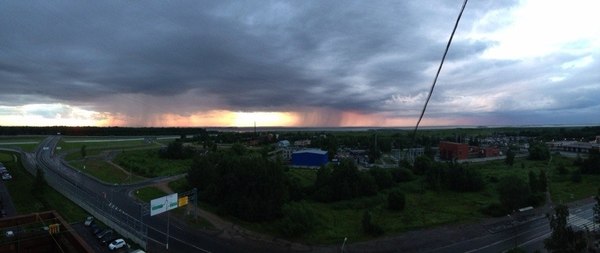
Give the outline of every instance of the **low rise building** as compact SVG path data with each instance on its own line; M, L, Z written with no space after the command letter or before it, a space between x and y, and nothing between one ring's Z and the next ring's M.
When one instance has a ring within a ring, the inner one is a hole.
M440 159L445 160L455 160L453 159L462 160L467 159L469 154L469 148L467 144L451 142L445 141L443 141L439 143L439 149Z
M328 152L326 151L315 149L307 149L303 150L296 151L292 153L292 166L311 167L319 167L328 163Z

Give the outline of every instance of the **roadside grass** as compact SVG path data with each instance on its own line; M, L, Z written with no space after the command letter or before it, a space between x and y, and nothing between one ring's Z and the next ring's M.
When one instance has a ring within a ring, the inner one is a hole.
M550 192L554 203L565 203L590 197L594 196L597 192L600 185L600 175L587 175L583 174L582 177L582 181L578 183L572 182L569 175L559 177L565 177L565 180L561 180L557 182L553 182L550 188Z
M13 162L14 160L14 154L2 152L0 152L0 162L4 163L9 162Z
M161 146L155 143L147 143L143 140L136 139L132 140L128 140L127 138L119 139L115 138L112 142L110 138L84 139L75 139L69 138L63 138L56 147L61 147L61 151L60 154L66 154L65 159L67 161L71 160L82 159L80 150L84 146L86 146L86 152L88 157L98 155L106 150L141 148L155 148ZM72 141L89 141L91 142L69 142ZM102 142L93 142L97 140Z
M88 159L85 162L85 169L83 168L84 162L83 160L71 161L69 164L83 173L85 173L107 183L118 184L134 182L138 182L145 179L134 174L133 178L129 178L128 174L120 169L115 167L107 162L103 160L93 159Z
M19 214L26 214L36 212L51 210L55 210L70 223L82 221L88 214L84 210L49 186L46 189L41 199L35 198L31 193L34 177L23 168L20 162L16 162L12 161L12 155L9 154L11 160L4 160L7 156L2 154L2 161L6 166L13 177L10 181L5 182L7 188L10 193L16 209Z
M1 136L0 139L0 147L13 148L19 148L23 150L28 152L32 152L45 137L37 136Z
M192 159L174 160L159 158L158 149L149 149L147 150L126 150L118 155L115 160L115 162L124 168L142 176L149 177L167 176L174 175L186 172L190 167L192 163Z
M185 177L180 179L172 181L168 183L169 188L171 188L174 192L178 192L179 193L187 191L191 189L191 188L188 183L187 178L186 179Z
M301 186L306 187L313 185L315 180L316 180L317 170L315 169L295 168L291 168L285 173L287 174L294 178L295 178L299 181Z
M148 202L148 203L153 199L161 197L167 195L164 191L156 187L150 186L151 187L147 187L141 188L136 190L135 193L136 198L137 198L144 202Z

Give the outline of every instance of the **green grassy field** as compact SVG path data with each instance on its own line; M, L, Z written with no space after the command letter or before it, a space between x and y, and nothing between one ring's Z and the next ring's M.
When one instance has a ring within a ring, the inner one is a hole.
M88 159L85 162L85 169L83 168L84 162L83 160L71 161L69 164L84 173L88 174L101 180L108 183L117 183L117 184L138 182L144 180L145 178L138 176L134 174L132 178L129 177L127 173L103 160L93 159Z
M317 170L313 169L293 168L290 168L286 173L292 177L298 179L298 180L303 187L307 187L313 184L316 179L316 176Z
M12 154L0 153L0 162L4 163L13 177L11 180L5 182L8 190L11 194L12 199L16 209L19 214L25 214L42 211L51 210L55 210L70 223L82 221L88 215L85 211L53 189L48 186L41 200L32 196L30 189L32 188L34 177L30 174L21 166L20 162L12 162Z
M148 177L152 177L174 175L186 172L190 167L192 163L192 159L176 160L163 159L159 157L158 149L149 149L147 150L133 150L120 153L115 160L115 162L124 168L132 171L137 174Z
M149 202L153 199L158 198L167 195L167 193L158 188L154 187L145 187L139 189L135 191L135 196L142 201L150 203Z
M39 136L0 136L0 147L13 148L20 148L26 151L30 152L34 150L37 146L45 137Z
M86 146L86 150L87 156L94 156L108 150L128 149L137 148L158 148L160 145L153 143L146 143L145 141L138 138L99 138L84 138L86 139L69 137L61 139L61 140L57 146L61 147L61 151L60 154L67 154L64 159L69 161L72 160L81 159L81 150L82 146Z

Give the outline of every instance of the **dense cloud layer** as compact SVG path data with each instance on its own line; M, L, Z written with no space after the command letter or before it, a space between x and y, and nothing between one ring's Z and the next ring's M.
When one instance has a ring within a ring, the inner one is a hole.
M131 124L160 124L160 115L173 114L183 117L210 110L297 112L303 120L314 125L339 125L345 122L340 114L348 112L385 118L415 118L422 106L462 1L429 1L390 2L348 1L113 1L74 2L70 1L9 1L0 8L0 109L8 113L11 107L35 103L60 103L137 120ZM475 124L598 123L600 118L598 98L600 91L599 34L597 26L589 24L592 36L582 38L534 57L527 56L497 57L505 54L503 32L511 29L519 19L518 12L526 3L487 0L470 2L458 30L427 115L432 118L456 118L462 120L449 122ZM368 124L390 124L376 119Z

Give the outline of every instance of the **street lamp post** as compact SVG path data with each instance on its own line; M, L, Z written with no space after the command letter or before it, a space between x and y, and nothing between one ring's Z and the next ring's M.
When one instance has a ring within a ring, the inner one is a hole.
M347 241L347 237L345 237L341 248L341 253L344 253L346 241Z
M167 221L166 239L166 245L165 245L167 250L168 250L169 242L169 235L170 219L170 211L167 211L167 215L168 219L167 218L168 223ZM168 202L166 202L165 205L168 205Z

